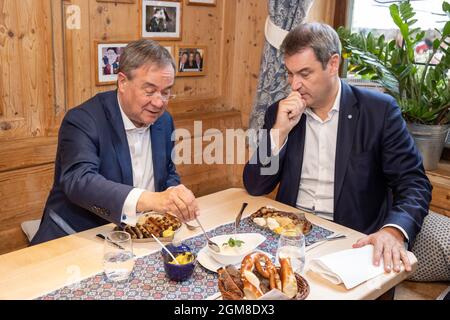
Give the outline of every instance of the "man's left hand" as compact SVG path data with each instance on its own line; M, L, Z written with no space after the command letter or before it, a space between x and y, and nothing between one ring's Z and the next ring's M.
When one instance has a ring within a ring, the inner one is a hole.
M353 248L359 248L370 244L374 245L374 251L373 264L378 267L382 255L384 260L384 268L386 272L390 273L392 269L392 264L394 272L400 272L401 260L403 263L407 272L411 271L411 266L404 244L404 237L400 230L393 227L385 227L377 232L360 239L353 245Z

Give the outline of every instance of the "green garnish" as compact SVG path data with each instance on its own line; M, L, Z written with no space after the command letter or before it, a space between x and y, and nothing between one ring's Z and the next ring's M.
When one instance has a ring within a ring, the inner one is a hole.
M231 238L229 238L228 242L224 243L223 242L223 246L228 245L230 247L241 247L242 244L245 243L244 241Z

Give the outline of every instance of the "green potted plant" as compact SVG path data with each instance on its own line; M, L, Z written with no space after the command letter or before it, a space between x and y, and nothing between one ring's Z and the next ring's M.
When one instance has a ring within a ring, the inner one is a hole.
M424 62L417 62L415 51L418 44L423 42L427 31L414 27L417 22L414 11L409 0L390 5L390 14L399 31L401 38L387 41L384 34L377 37L372 34L353 33L342 27L337 30L343 46L343 57L348 60L349 65L348 70L365 78L379 82L387 92L397 100L410 131L424 159L425 169L432 170L436 168L444 146L446 136L450 126L450 86L449 79L450 57L450 20L446 22L442 30L436 30L439 36L431 43L431 47ZM444 0L442 6L444 12L450 17L450 4ZM436 63L435 59L439 52L440 57Z

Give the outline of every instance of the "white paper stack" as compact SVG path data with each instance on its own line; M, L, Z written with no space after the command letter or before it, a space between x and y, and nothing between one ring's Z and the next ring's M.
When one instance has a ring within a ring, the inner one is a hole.
M373 245L368 245L361 248L345 250L330 254L311 260L309 269L335 284L339 284L343 283L348 290L366 281L384 273L384 267L382 258L378 267L373 265Z

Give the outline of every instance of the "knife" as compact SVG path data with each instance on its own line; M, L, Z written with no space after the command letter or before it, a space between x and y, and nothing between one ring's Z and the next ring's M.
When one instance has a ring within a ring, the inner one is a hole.
M237 230L239 226L243 212L247 206L249 204L244 202L242 205L241 209L236 218L235 223L235 235L237 234Z
M114 242L111 242L111 244L122 250L125 250L125 248L118 244ZM104 240L106 240L106 237L102 234L96 234L96 236Z

